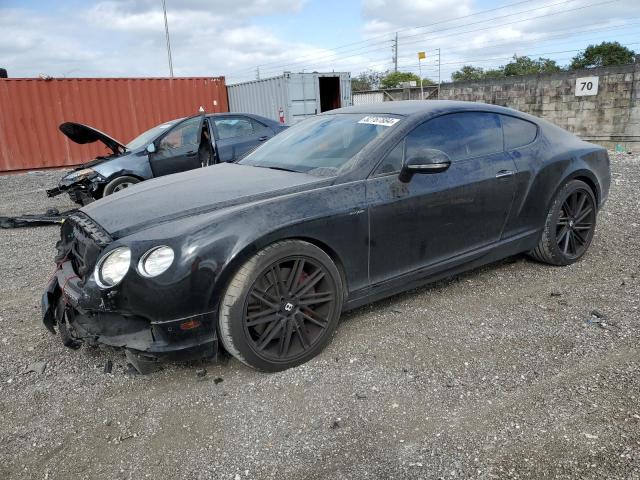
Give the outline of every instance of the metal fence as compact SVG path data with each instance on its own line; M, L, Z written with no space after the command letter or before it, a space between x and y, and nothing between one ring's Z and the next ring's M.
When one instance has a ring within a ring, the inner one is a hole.
M102 144L78 145L67 139L58 129L59 124L69 120L90 125L125 143L153 126L168 120L195 114L201 106L208 112L228 112L227 96L224 77L195 78L100 78L48 79L0 79L0 171L9 171L77 165L106 152Z

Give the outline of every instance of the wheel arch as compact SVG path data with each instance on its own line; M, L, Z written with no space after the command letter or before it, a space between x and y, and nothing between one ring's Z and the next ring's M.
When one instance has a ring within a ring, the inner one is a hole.
M596 205L600 205L601 192L599 184L594 174L588 170L584 169L580 169L571 172L567 175L559 182L554 191L553 194L549 200L546 210L548 211L556 196L561 189L569 182L573 180L578 180L582 181L588 185L594 194L596 201Z
M348 290L347 278L344 264L337 251L325 242L315 237L307 235L279 235L269 234L247 244L236 253L222 268L215 282L213 299L215 304L218 304L219 300L232 277L245 262L258 252L268 246L278 242L290 240L297 240L306 242L315 246L321 250L331 258L339 272L341 277L343 290L343 303L347 299L349 288Z
M141 182L147 180L147 179L142 176L138 173L127 170L123 170L116 172L109 176L104 183L105 183L105 185L116 179L120 177L126 176L135 178Z

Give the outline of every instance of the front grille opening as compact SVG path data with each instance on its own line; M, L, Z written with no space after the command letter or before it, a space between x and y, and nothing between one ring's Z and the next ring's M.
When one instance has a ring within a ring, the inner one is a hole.
M58 245L58 260L67 259L71 261L75 273L83 280L91 274L101 251L112 241L111 237L96 223L92 219L81 212L77 212L69 217L62 226L61 233L61 239Z

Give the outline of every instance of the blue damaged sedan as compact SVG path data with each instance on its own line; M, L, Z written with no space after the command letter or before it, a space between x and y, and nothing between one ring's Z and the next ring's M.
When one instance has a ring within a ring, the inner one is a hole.
M71 140L80 144L102 142L110 152L78 167L61 178L57 188L46 190L49 197L67 192L75 203L83 205L131 186L144 180L203 167L218 163L236 161L258 145L282 131L285 127L270 119L252 114L225 113L221 114L202 114L165 122L143 133L125 145L93 127L69 121L60 125L59 130Z

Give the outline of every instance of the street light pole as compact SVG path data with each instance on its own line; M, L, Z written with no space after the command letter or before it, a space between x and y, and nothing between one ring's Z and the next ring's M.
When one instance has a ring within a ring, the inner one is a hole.
M169 31L168 24L166 8L166 1L162 0L165 28L166 38L166 42L168 58L169 67L170 73L170 77L173 78L174 76L173 72L172 59L170 41Z

